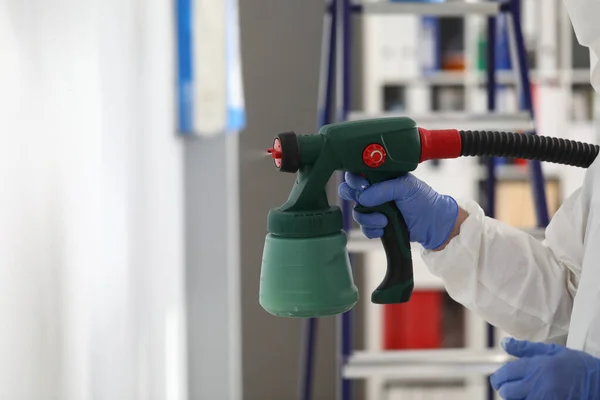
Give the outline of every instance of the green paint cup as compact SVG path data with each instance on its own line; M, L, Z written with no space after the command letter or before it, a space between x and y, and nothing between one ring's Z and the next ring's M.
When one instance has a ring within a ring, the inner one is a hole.
M268 234L265 241L260 282L259 302L264 309L275 316L298 318L306 318L336 315L350 310L358 300L358 290L354 283L346 247L347 237L344 231L335 234L308 238L293 238Z

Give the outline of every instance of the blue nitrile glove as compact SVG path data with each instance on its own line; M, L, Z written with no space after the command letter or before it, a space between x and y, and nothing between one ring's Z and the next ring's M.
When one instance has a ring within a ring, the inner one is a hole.
M560 400L583 399L593 400L600 399L600 360L584 352L569 349L563 346L553 344L535 343L510 339L505 339L502 344L507 353L520 359L508 363L496 371L490 378L492 386L504 400L527 399Z
M426 249L435 249L441 246L448 238L453 229L458 213L458 205L452 197L439 194L426 184L412 175L408 174L400 178L382 182L370 186L364 177L357 175L346 173L346 181L339 186L339 194L343 199L355 202L367 207L373 207L394 201L404 218L410 233L410 241L419 243ZM383 229L387 224L387 218L380 213L364 214L354 212L354 218L361 226L363 233L369 238L375 238L383 236Z

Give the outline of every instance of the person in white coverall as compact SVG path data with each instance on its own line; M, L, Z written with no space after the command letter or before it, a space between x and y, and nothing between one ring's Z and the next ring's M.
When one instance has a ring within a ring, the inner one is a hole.
M491 376L491 385L505 399L600 399L600 160L596 159L587 171L583 185L566 200L547 227L544 241L540 242L528 234L486 216L477 203L467 200L458 204L453 198L438 193L412 175L370 186L362 177L349 174L339 189L340 197L370 207L394 200L405 218L413 241L424 245L423 258L431 272L442 279L448 292L454 299L486 320L518 339L505 339L502 343L505 350L518 359L506 364ZM579 42L591 50L591 82L596 91L600 90L600 0L564 0ZM381 214L366 214L355 213L354 217L361 225L363 232L370 238L381 237L388 220Z

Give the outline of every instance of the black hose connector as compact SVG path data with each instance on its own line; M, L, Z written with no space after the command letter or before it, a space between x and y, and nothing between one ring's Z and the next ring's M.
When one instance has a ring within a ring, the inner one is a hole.
M459 131L462 144L461 156L480 156L495 157L518 158L530 160L535 160L585 168L589 167L598 155L599 146L566 139L522 133L479 131Z

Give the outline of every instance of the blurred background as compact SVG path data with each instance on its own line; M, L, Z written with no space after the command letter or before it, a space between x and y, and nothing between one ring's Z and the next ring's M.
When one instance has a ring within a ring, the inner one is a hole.
M0 343L0 398L15 400L79 400L290 399L299 397L303 321L275 318L258 305L259 276L268 209L285 202L294 178L277 172L262 154L278 132L316 133L325 8L324 0L163 1L155 0L0 0ZM485 111L485 18L473 15L438 18L408 15L363 15L353 18L351 110L408 112L431 116L438 112ZM454 348L469 350L486 349L493 329L449 298L440 282L415 258L417 292L412 306L383 308L368 303L368 294L383 277L384 256L378 242L366 245L357 237L353 262L355 280L363 297L353 312L352 348L361 351ZM524 0L520 3L539 133L597 143L597 102L590 86L588 52L578 46L560 0ZM485 376L464 380L400 380L369 373L352 383L354 399L488 399ZM520 160L497 160L496 217L521 228L537 226L526 165ZM440 192L486 202L484 159L429 162L415 173ZM312 399L334 399L338 393L337 318L319 319L313 374ZM498 21L498 108L506 112L518 111L519 105L503 22ZM544 165L550 212L581 184L584 171L576 168ZM333 181L331 202L336 201Z

